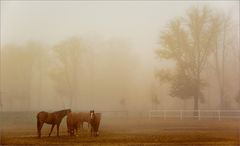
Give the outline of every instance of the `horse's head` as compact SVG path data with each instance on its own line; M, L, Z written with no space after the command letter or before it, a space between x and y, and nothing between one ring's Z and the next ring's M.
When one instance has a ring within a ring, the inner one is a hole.
M90 120L92 120L96 117L95 116L94 110L91 110L90 113Z

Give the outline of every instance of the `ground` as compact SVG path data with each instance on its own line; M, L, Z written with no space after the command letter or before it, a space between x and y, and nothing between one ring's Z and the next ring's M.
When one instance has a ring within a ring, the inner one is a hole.
M35 115L21 116L13 114L8 117L7 115L1 116L1 138L0 144L3 145L71 145L132 145L130 146L139 145L210 145L236 145L240 144L240 131L239 120L235 119L222 120L212 119L203 119L199 120L189 119L182 120L176 119L169 119L165 120L161 119L149 119L144 117L138 118L103 118L100 127L100 137L90 137L90 133L86 125L84 125L84 130L80 131L77 136L68 136L66 126L66 119L63 119L60 129L60 137L56 137L56 129L54 129L51 137L47 137L51 127L52 126L45 124L42 130L42 139L37 138L36 123L36 119Z

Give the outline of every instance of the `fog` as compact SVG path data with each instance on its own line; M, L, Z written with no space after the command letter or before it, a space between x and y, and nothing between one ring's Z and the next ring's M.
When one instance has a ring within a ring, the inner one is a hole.
M203 100L199 102L199 109L221 109L220 90L224 92L225 109L240 109L238 98L240 91L240 61L239 38L239 1L221 1L199 2L175 1L171 2L161 1L112 1L68 1L32 1L1 1L1 80L0 97L1 111L27 111L54 110L68 108L75 110L88 110L93 109L101 111L147 111L151 109L193 109L193 98L183 98L173 97L169 94L171 86L157 78L158 71L170 68L175 70L175 62L159 57L156 53L158 49L163 47L160 41L160 36L170 22L177 17L184 17L191 8L209 6L211 10L222 13L231 18L231 27L223 32L228 32L228 37L220 36L219 40L224 39L227 52L218 52L219 60L223 60L225 66L215 67L214 53L209 56L209 60L203 72L202 78L207 82L207 86L203 89ZM219 83L224 84L224 89L218 88ZM221 67L225 68L224 72L220 74Z

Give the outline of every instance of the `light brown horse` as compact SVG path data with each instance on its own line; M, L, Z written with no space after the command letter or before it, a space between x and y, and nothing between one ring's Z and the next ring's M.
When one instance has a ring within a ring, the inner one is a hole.
M100 122L101 118L101 113L95 113L94 110L91 110L90 113L90 118L91 132L91 136L98 136L99 135L98 132Z
M69 113L67 116L67 124L68 132L70 135L74 135L76 130L76 133L78 133L78 131L81 127L83 130L83 122L87 122L89 126L90 125L91 125L90 123L91 119L90 121L90 116L89 112L80 112L78 113ZM96 121L100 121L101 115L100 113L94 113L96 119L100 119Z
M89 129L90 121L90 117L89 112L79 112L78 114L80 118L80 125L83 130L83 123L86 122L88 123L88 127Z
M69 113L67 116L67 122L68 132L70 135L74 135L76 129L76 133L78 133L78 129L81 129L79 128L83 129L83 123L86 122L88 123L88 128L90 124L90 117L89 112L79 112L77 113Z
M50 124L52 125L51 130L49 134L49 136L50 136L55 125L57 125L57 136L59 136L59 127L61 122L64 117L65 116L69 113L71 113L71 109L67 109L59 111L58 111L51 113L47 113L49 112L42 111L37 114L37 124L38 136L40 139L41 135L41 130L44 123Z

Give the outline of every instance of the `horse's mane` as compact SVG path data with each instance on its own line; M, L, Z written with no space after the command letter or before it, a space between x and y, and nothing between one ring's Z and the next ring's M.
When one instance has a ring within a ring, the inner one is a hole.
M56 114L61 114L66 112L67 111L71 111L71 109L66 109L58 111L52 112Z

